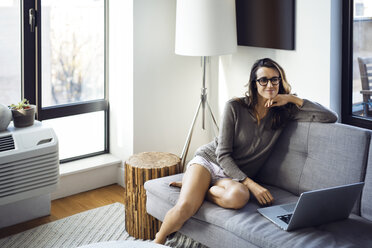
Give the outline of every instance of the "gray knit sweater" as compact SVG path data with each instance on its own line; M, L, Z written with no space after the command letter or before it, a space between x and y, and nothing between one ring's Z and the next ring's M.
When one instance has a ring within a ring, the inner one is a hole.
M218 138L211 142L199 148L195 154L204 158L216 164L221 167L226 175L239 181L244 180L247 176L253 178L270 155L271 151L283 129L271 130L271 121L274 109L270 109L268 113L264 118L260 120L260 124L258 126L254 113L237 100L233 99L228 101L225 107L219 134ZM335 122L338 116L335 113L319 104L304 99L303 106L294 113L294 121ZM240 101L246 101L246 98L240 98Z

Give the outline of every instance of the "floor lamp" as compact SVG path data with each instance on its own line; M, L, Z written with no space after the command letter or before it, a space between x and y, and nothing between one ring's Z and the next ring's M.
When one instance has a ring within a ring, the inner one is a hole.
M202 80L202 86L199 105L198 106L188 133L186 141L181 154L181 166L184 167L194 128L200 109L203 114L202 125L205 130L205 111L207 107L214 124L218 127L207 99L207 88L205 87L206 67L207 58L211 56L229 54L235 52L237 47L235 4L235 0L177 0L176 23L176 32L175 53L180 55L193 56L198 56L202 57L202 69L203 73Z

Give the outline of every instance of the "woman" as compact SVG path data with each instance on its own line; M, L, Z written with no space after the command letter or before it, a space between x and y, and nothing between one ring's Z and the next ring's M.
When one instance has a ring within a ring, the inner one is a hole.
M219 135L214 141L201 147L197 150L194 158L189 162L181 183L171 183L171 185L181 187L180 196L175 206L167 212L162 225L153 242L164 244L168 235L180 229L186 220L195 214L205 199L225 208L238 209L243 207L250 198L251 193L260 205L271 205L275 199L267 189L256 183L253 179L268 157L286 123L291 120L302 121L334 122L338 119L334 113L320 105L300 98L290 93L291 88L286 79L284 71L279 64L268 58L256 61L252 68L247 91L244 98L233 99L227 102L224 112Z

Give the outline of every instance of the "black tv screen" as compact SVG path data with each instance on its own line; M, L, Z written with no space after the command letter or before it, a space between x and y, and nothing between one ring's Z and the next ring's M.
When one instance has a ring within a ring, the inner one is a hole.
M270 48L291 50L295 50L295 0L236 0L237 35L238 45Z

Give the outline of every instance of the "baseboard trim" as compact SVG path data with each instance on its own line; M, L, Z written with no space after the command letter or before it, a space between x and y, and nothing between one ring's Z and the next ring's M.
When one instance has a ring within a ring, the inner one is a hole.
M117 183L123 187L125 188L125 177L124 166L120 166L118 169L118 176Z
M65 197L90 190L117 183L121 185L124 184L124 179L121 182L120 178L124 178L123 170L122 161L110 154L106 154L90 158L84 159L60 165L60 177L57 190L51 194L51 199L53 200Z

